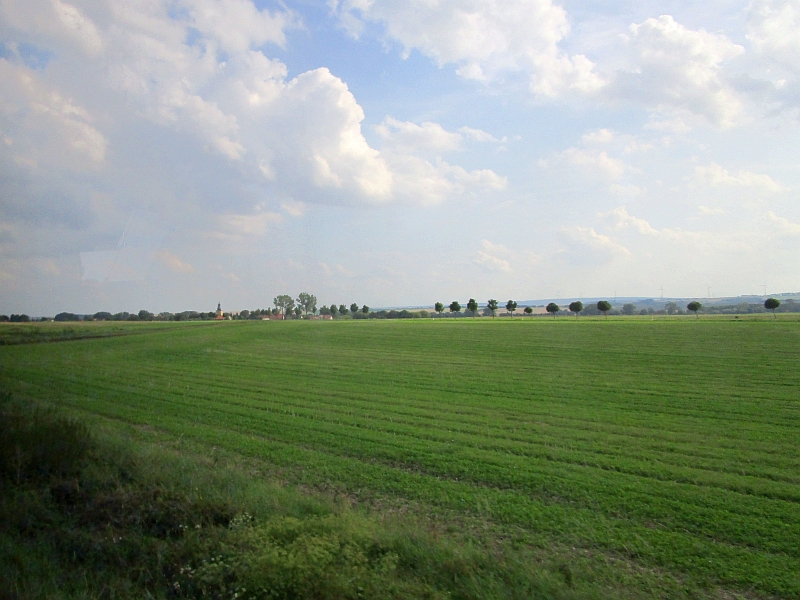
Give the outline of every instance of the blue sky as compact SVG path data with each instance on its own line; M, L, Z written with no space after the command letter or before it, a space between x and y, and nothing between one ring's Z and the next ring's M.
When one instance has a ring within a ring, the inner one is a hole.
M130 310L239 309L269 306L277 294L309 291L325 304L422 305L459 299L631 296L717 296L800 290L799 119L800 100L800 2L785 0L738 2L591 2L540 0L342 0L284 3L206 0L5 0L0 12L0 312L40 314Z

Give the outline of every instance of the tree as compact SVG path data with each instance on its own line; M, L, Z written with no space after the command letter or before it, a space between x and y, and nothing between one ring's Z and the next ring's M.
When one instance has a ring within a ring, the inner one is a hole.
M584 309L583 305L581 301L573 301L573 302L569 304L569 311L573 312L577 319L579 313Z
M307 316L310 311L313 314L316 310L317 297L316 297L305 292L299 294L297 301L298 306L302 307L302 308Z
M478 305L477 301L473 298L470 298L467 304L467 309L472 313L473 319L478 309Z
M352 303L350 306L350 311L354 316L357 312L358 314L359 309L358 305L356 303Z
M687 309L690 311L695 313L696 317L698 317L698 311L702 308L702 304L697 301L693 301L689 303L688 302Z
M597 309L603 313L606 318L607 318L607 312L611 310L611 305L608 301L602 300L597 303Z
M772 310L774 318L776 318L775 311L781 304L779 300L775 298L770 298L765 301L764 306L767 310Z
M506 307L507 311L511 314L512 318L515 311L517 307L517 303L516 302L512 300L508 300Z
M339 313L344 316L348 314L348 309L345 304L341 304L340 306L339 304Z
M560 311L560 308L556 303L552 302L546 306L546 311L549 313L553 314L554 317L556 317L556 313Z
M623 315L625 315L630 316L635 314L635 305L631 303L627 303L625 304L624 304L621 311Z
M528 306L524 308L524 313L529 316L531 316L533 313L533 308Z
M441 315L444 310L444 305L440 302L436 302L434 308L437 313L441 316Z
M295 305L294 299L289 295L280 295L273 299L273 304L280 313L288 316L291 312Z
M300 306L296 306L294 309L295 318L299 318L300 317L302 313L302 309Z
M453 301L449 306L449 310L453 313L460 313L461 309L461 305L456 301Z
M70 313L66 312L62 312L55 315L54 321L59 322L76 321L80 320L77 314Z
M495 299L490 299L487 303L487 307L491 312L493 319L496 315L496 312L498 308L499 305L497 300Z
M665 305L665 309L668 315L673 315L679 312L679 305L675 302L670 302L666 304Z
M370 309L369 308L367 305L363 305L361 309L361 312L366 315L368 314Z
M138 313L139 320L144 321L152 321L154 316L152 313L146 310L142 309Z

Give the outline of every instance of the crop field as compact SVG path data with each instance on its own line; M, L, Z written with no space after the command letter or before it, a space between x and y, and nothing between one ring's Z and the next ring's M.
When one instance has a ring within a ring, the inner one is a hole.
M49 400L81 413L137 425L265 461L291 481L318 488L333 487L363 499L392 499L444 515L481 518L502 531L524 531L533 544L583 549L627 561L710 589L717 587L753 595L800 598L800 320L759 319L468 319L388 321L186 323L164 328L142 322L118 327L113 336L0 347L0 384L20 396Z

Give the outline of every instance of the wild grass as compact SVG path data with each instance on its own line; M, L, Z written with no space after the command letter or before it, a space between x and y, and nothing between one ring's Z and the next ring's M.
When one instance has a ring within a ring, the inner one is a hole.
M0 407L0 434L30 458L23 468L3 469L0 493L0 598L212 598L285 599L518 598L597 598L595 587L574 581L569 567L562 563L549 568L525 553L499 551L478 538L461 534L435 535L419 520L367 514L329 496L305 493L251 476L234 455L200 456L179 443L180 449L136 431L133 438L118 429L101 428L91 435L85 424L49 410L4 398ZM40 444L45 434L63 453L58 459Z

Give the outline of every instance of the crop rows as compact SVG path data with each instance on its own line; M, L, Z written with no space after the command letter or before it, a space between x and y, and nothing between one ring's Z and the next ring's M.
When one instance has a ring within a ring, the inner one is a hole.
M800 598L800 396L800 322L670 321L523 322L454 322L230 323L184 327L134 336L0 348L4 384L27 396L52 399L82 411L162 430L267 460L312 485L333 484L357 493L397 496L441 510L473 513L502 525L525 528L542 544L568 544L614 553L700 581Z

